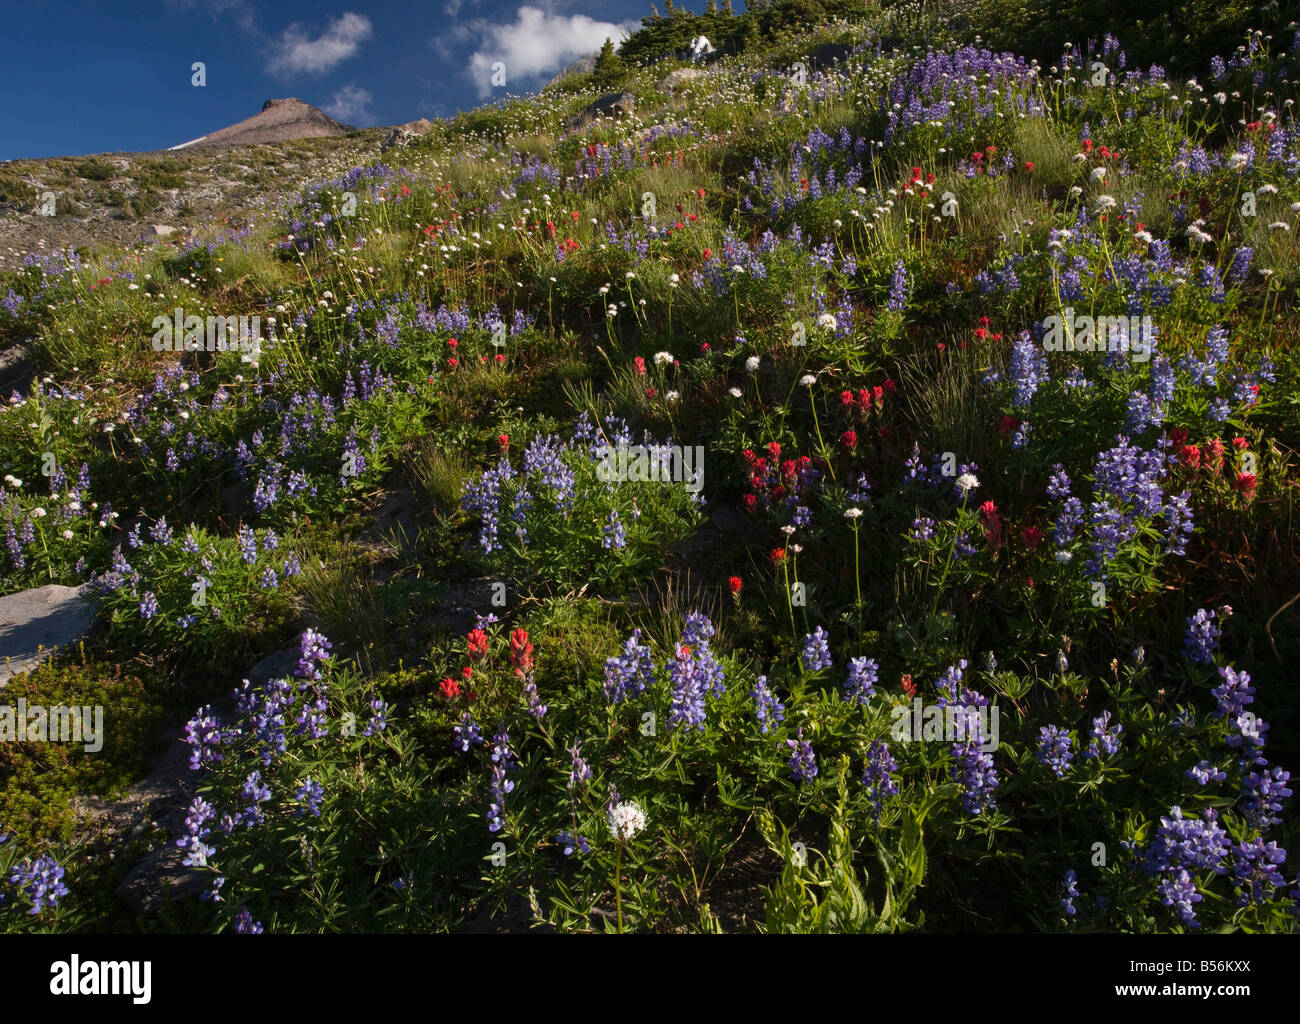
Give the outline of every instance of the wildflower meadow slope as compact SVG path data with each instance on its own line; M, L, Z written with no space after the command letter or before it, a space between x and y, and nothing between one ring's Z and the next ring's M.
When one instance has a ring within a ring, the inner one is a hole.
M38 250L0 274L0 344L28 343L32 374L0 404L0 596L50 584L80 588L95 610L87 641L6 685L5 702L104 707L103 750L0 734L0 923L11 931L417 932L541 928L572 931L1294 932L1299 895L1290 768L1299 759L1300 275L1300 31L1269 10L1194 66L1130 61L1153 45L1139 25L1064 26L1049 55L991 48L968 4L828 6L814 20L709 11L717 59L693 65L676 57L692 15L649 16L618 59L447 121L382 153L369 136L330 150L314 179L190 240ZM170 810L135 828L110 810L179 734L189 758ZM123 900L131 868L161 850L181 886L146 911ZM571 120L601 94L634 95L635 113Z

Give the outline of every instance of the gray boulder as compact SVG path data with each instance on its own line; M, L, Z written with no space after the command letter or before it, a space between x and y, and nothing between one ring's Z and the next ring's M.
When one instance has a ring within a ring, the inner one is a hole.
M853 54L853 47L847 44L824 43L815 48L810 55L810 65L813 70L824 70L834 64L847 60Z
M571 131L581 130L602 117L616 118L633 114L636 110L636 96L627 92L620 92L606 95L596 100L567 122L566 127Z
M131 911L138 915L153 915L167 902L196 894L209 886L213 880L212 873L183 865L186 853L172 843L156 849L132 867L116 890L116 894Z
M417 136L413 133L401 128L395 128L389 133L381 143L380 148L380 153L385 153L394 148L403 147Z
M81 596L77 588L52 584L0 597L0 686L4 685L11 677L36 667L42 655L49 655L57 648L84 638L88 633L92 618L92 602Z
M695 68L683 68L671 72L658 82L658 88L662 91L671 92L681 85L705 75L706 71Z

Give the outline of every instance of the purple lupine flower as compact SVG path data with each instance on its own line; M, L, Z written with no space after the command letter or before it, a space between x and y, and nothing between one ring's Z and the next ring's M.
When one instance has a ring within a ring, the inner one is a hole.
M1071 752L1073 740L1069 733L1054 725L1040 728L1040 740L1037 756L1039 762L1052 769L1057 778L1063 778L1072 761L1073 756Z
M1019 408L1027 407L1040 386L1048 380L1049 367L1046 355L1034 341L1029 331L1023 331L1014 339L1008 375L1015 385L1013 405Z
M202 841L211 833L206 824L216 816L215 808L200 796L196 796L189 807L185 822L186 831L184 836L176 840L176 846L185 850L186 855L182 862L186 867L199 867L208 865L208 858L217 851Z
M1065 872L1062 888L1062 894L1059 905L1063 912L1070 916L1075 916L1077 912L1073 901L1081 896L1077 888L1077 874L1074 869L1070 869Z
M1232 720L1241 715L1246 706L1254 702L1255 687L1250 686L1250 675L1245 671L1236 671L1230 665L1218 668L1218 674L1224 681L1210 692L1217 702L1215 717L1227 717Z
M1154 874L1185 868L1196 870L1211 870L1218 874L1227 873L1222 861L1228 856L1228 835L1218 823L1216 812L1211 808L1204 809L1201 817L1184 818L1180 807L1173 806L1168 817L1163 816L1155 838L1143 855L1142 866L1147 873Z
M1201 786L1205 786L1213 782L1220 782L1226 780L1226 773L1214 766L1207 760L1203 759L1185 773L1188 778L1196 782Z
M680 641L681 644L693 647L715 636L716 630L710 619L702 613L692 611L687 614Z
M150 533L152 539L156 542L165 546L169 544L173 538L173 532L166 522L166 517L162 516L151 528Z
M253 920L251 913L246 906L242 906L238 912L235 920L234 929L237 934L263 934L263 928L261 923Z
M1268 723L1251 712L1245 711L1229 721L1229 732L1226 738L1227 745L1235 749L1240 747L1243 766L1253 764L1263 766L1267 763L1261 754L1266 742L1266 734L1270 727Z
M627 546L625 530L619 518L617 510L611 510L603 530L604 534L602 545L606 550L612 548L621 549Z
M459 724L453 727L453 749L462 752L468 752L472 745L484 743L484 739L480 730L469 712L465 712Z
M158 604L155 596L152 591L146 591L139 605L139 611L142 618L148 620L155 616L158 611Z
M590 782L592 774L589 764L585 761L581 754L581 741L575 741L573 746L568 749L571 760L571 768L566 786L572 793L580 786Z
M1184 641L1184 656L1197 664L1213 665L1214 653L1218 648L1221 633L1214 621L1216 615L1215 611L1201 608L1186 620L1186 631Z
M570 856L576 852L586 854L590 852L588 839L580 835L575 836L566 831L557 834L555 838L557 843L563 848L563 852L566 857Z
M755 701L756 714L761 733L767 734L772 725L784 721L785 708L783 704L769 689L766 676L758 675L751 693Z
M261 805L272 798L270 787L264 784L259 770L254 770L246 778L241 788L241 795L249 802L236 818L237 823L241 823L250 828L263 823L265 819Z
M673 727L694 728L704 732L706 716L704 680L696 659L687 647L678 644L675 657L668 668L673 687L673 692L670 707L670 722ZM707 647L707 641L702 646Z
M1164 878L1157 884L1157 893L1163 905L1175 908L1183 922L1194 928L1200 928L1193 905L1203 900L1187 870L1180 868Z
M1236 857L1233 867L1233 884L1237 892L1237 903L1242 906L1268 902L1286 883L1280 867L1286 862L1286 851L1278 847L1276 840L1265 844L1261 836L1247 841L1239 841L1234 850Z
M634 629L632 634L624 643L621 655L606 659L604 693L607 701L618 703L627 697L638 695L654 682L655 667L649 646L640 644L640 629Z
M496 833L504 827L504 799L515 787L515 783L507 778L507 773L514 767L515 756L509 745L509 734L502 728L493 737L491 756L493 765L490 770L491 780L490 787L492 798L489 808L488 819L488 828L491 833Z
M792 751L789 762L791 770L791 778L801 783L806 783L817 777L818 769L814 752L810 742L802 739L802 726L797 730L797 738L784 741Z
M529 673L523 688L524 694L528 704L527 713L538 722L545 716L549 707L541 702L533 675Z
M862 784L867 787L867 795L873 806L875 819L878 821L884 798L898 794L899 786L892 773L898 771L898 765L891 755L887 742L877 739L870 746L867 751L865 768L861 779Z
M184 740L191 746L190 769L197 770L204 764L216 763L224 758L220 748L230 737L229 733L223 731L220 720L215 714L211 705L205 705L190 719L185 728Z
M310 777L306 777L300 784L295 793L295 799L306 807L298 809L298 815L309 813L316 817L320 817L321 809L321 803L324 797L324 788L319 782L313 781Z
M384 702L381 698L375 697L370 700L371 715L361 736L368 737L385 731L388 723L387 716L393 712L392 706Z
M866 657L850 658L848 675L844 683L843 692L844 700L856 700L859 704L866 705L875 692L874 686L878 679L878 664L872 659Z
M1293 794L1287 784L1291 774L1277 765L1259 772L1251 772L1242 778L1242 798L1238 809L1251 827L1263 831L1281 823L1282 802ZM1219 779L1224 775L1219 772Z
M805 638L804 646L801 656L801 662L805 672L817 672L824 668L832 667L832 661L828 643L828 635L822 627L818 626L814 631Z
M29 916L39 915L44 909L56 909L60 898L67 895L69 891L63 880L65 871L52 856L42 855L34 859L26 859L12 869L9 881L25 893L32 905L28 912Z
M255 564L258 556L257 545L254 531L246 525L241 525L238 532L238 540L242 559L247 564Z
M1090 732L1090 741L1084 752L1084 758L1095 759L1117 753L1119 745L1119 737L1123 727L1119 723L1110 726L1111 713L1106 711L1092 721Z
M317 681L322 678L320 668L329 658L333 645L324 635L309 627L300 637L300 656L293 674L298 678Z
M908 281L906 268L902 259L898 259L895 264L892 276L887 305L890 310L901 312L905 307L908 289Z
M999 782L991 753L982 751L976 742L953 744L952 750L954 761L951 771L951 777L963 786L961 800L963 808L969 814L980 815L985 810L996 810L995 792ZM978 724L975 730L980 731Z

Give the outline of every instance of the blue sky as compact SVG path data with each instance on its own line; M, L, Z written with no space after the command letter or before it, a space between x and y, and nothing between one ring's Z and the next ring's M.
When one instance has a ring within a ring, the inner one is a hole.
M345 122L364 127L452 115L503 94L532 92L577 56L598 49L604 38L637 27L651 0L339 0L338 6L289 0L99 0L0 0L0 159L160 149L186 142L257 113L267 98L296 96ZM507 88L490 88L491 64L498 59L506 64ZM191 85L195 61L205 63L206 85Z

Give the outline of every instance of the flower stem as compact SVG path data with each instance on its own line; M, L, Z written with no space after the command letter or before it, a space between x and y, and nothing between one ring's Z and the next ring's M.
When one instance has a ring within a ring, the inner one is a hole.
M615 882L617 922L618 933L622 935L624 931L621 895L621 862L622 844L620 843L616 849Z

